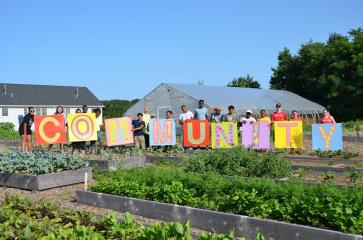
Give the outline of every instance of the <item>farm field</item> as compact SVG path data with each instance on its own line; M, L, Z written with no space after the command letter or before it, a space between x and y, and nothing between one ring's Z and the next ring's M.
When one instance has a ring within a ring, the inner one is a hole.
M168 152L164 152L159 149L149 150L145 152L128 148L122 148L115 150L108 149L102 154L71 155L66 152L61 155L57 149L53 149L53 153L46 153L41 147L34 155L22 154L13 150L2 155L2 161L0 168L4 172L39 175L46 173L60 172L87 166L86 160L98 161L108 159L115 159L122 162L131 156L145 156L145 162L142 167L108 172L93 171L94 182L89 182L89 189L93 191L161 202L250 216L259 219L270 219L290 223L294 223L353 234L362 234L359 230L363 222L357 214L363 194L360 156L349 152L324 152L304 154L297 152L291 153L287 151L262 152L238 148L213 150L207 149L194 151L178 149L172 149ZM28 191L11 188L0 187L0 201L4 201L9 194L17 194L38 201L47 200L54 203L62 209L82 210L100 215L111 212L107 207L91 206L77 202L77 191L83 189L83 183L40 191ZM146 217L135 215L136 220L148 225L160 221L158 217ZM192 236L199 235L202 231L192 225ZM310 167L315 171L301 170L297 166ZM308 196L315 196L319 204L315 204ZM286 198L295 199L294 202L286 202ZM333 185L349 185L350 187L337 187ZM319 166L330 170L316 170ZM303 203L307 204L302 208L296 208ZM121 219L124 215L122 212L117 214ZM327 158L318 160L320 155ZM340 171L334 172L334 168Z

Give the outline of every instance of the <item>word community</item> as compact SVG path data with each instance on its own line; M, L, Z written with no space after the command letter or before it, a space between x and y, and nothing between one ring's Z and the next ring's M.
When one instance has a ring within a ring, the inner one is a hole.
M183 125L183 146L190 147L203 147L210 146L213 148L226 148L239 145L237 122L232 122L210 123L205 120L188 120ZM35 130L36 142L40 145L49 144L66 143L66 138L64 118L57 115L49 116L35 116ZM312 150L343 150L342 131L342 125L338 123L336 124L312 124ZM274 135L274 148L303 148L303 129L301 121L277 121L272 124ZM70 142L92 141L97 140L96 123L96 118L94 113L84 113L82 114L68 114L68 136ZM242 141L242 145L247 148L260 149L267 149L271 148L270 134L271 130L271 124L264 122L259 122L243 125L241 135ZM105 128L108 146L116 146L134 143L132 128L132 120L128 117L124 117L105 120ZM150 133L149 136L151 146L167 146L176 144L176 126L174 120L170 119L152 119L149 124Z

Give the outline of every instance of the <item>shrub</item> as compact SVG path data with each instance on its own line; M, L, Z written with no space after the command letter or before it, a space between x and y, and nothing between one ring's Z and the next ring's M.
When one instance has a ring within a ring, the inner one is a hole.
M248 150L238 147L235 148L227 149L217 149L206 151L201 151L186 157L183 163L186 171L202 173L210 172L215 172L222 175L235 176L258 177L283 178L290 175L291 171L291 162L281 153L266 152L260 153L253 150Z
M88 163L72 155L60 154L49 152L44 153L40 151L36 151L32 153L22 152L12 150L8 152L0 155L0 172L18 173L27 174L32 174L36 175L45 174L53 172L58 172L66 170L72 170L87 166Z
M12 138L17 137L19 136L18 132L14 130L14 124L9 122L1 122L0 125L0 138Z

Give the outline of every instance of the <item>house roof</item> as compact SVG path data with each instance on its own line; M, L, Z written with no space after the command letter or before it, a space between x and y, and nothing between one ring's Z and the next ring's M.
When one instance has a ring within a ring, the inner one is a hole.
M19 84L0 83L0 105L7 106L52 106L56 105L75 106L80 106L85 104L92 106L104 106L91 91L86 87L65 86L43 85Z
M165 83L164 84L173 88L197 100L203 99L209 107L222 106L226 112L228 105L233 105L237 111L250 109L256 111L264 109L270 112L274 111L276 103L281 103L284 110L289 111L296 110L302 113L310 114L311 113L321 113L324 107L316 103L291 92L283 90L260 89L252 88L242 88L234 87L214 86L187 84Z

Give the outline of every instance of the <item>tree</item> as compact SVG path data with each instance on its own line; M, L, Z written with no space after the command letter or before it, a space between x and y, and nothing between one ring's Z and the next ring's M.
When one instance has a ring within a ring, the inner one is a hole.
M251 88L260 88L260 86L259 82L254 80L253 77L248 74L247 75L246 77L241 76L243 77L234 78L231 82L230 81L227 85L227 87L234 87Z
M273 89L282 89L291 91L318 103L330 109L332 113L338 121L353 120L363 118L363 108L360 102L363 98L363 30L359 28L349 32L347 37L339 34L331 34L325 43L311 41L302 45L296 55L292 55L287 48L283 49L278 56L278 67L272 68L273 74L270 80L270 87Z
M131 101L127 100L105 100L101 102L106 106L103 109L103 114L104 118L111 118L120 117L133 105L139 100L137 99L135 99Z

